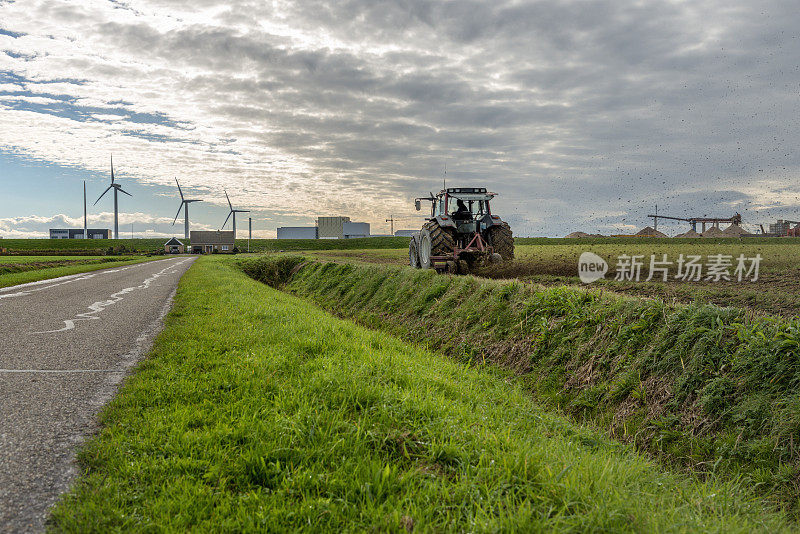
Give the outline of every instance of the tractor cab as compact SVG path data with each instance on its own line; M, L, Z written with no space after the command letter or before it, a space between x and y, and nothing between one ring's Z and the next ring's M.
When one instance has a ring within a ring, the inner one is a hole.
M449 188L441 190L438 194L425 198L416 199L417 210L421 209L420 200L431 200L431 219L438 219L443 226L454 227L459 234L467 234L482 231L492 225L490 202L496 194L488 191L484 188Z

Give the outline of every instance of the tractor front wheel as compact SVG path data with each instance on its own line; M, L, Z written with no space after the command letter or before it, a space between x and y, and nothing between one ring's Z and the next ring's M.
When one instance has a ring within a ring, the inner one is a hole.
M416 240L413 236L410 241L409 248L409 258L410 266L416 269L420 269L420 262L417 244Z
M431 259L432 253L432 241L430 232L424 227L419 233L419 237L417 247L419 267L423 269L429 269L433 267L433 263Z
M489 230L490 241L493 248L494 252L500 254L503 260L508 261L514 259L514 242L512 232L510 227L507 222L502 222L500 225L492 226Z

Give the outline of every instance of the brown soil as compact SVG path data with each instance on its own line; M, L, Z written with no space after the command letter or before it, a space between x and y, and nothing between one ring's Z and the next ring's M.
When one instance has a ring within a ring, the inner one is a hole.
M690 230L686 232L681 234L676 235L675 238L698 238L702 237L701 234L693 230Z
M665 238L669 236L649 226L647 226L635 234L636 236L643 237L656 237Z
M739 226L735 224L731 224L729 227L722 231L723 234L728 237L736 237L751 236L754 234L749 233Z
M718 227L712 226L702 233L702 237L706 238L710 238L729 237L721 230Z

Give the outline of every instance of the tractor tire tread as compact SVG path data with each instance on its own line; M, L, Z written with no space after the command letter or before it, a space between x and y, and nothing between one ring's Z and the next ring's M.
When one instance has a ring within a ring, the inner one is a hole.
M505 261L514 260L514 243L512 231L508 223L502 222L501 224L490 228L491 243L495 253L499 253Z
M444 256L452 254L455 248L455 239L451 229L441 227L435 219L427 222L424 226L430 233L431 237L431 256Z

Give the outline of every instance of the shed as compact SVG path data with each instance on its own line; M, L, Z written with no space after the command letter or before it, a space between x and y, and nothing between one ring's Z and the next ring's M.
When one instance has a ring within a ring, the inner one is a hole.
M191 253L195 254L212 253L233 253L235 244L233 231L191 231L190 236L190 241Z
M183 243L179 240L174 237L165 243L164 247L166 253L173 254L183 254L185 251L185 247Z

